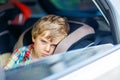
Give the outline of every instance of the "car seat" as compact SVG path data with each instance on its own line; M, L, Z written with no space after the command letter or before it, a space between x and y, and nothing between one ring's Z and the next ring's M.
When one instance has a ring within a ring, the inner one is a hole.
M0 57L0 63L2 67L5 65L9 58L11 54L9 53L3 53L5 54L1 54Z
M57 48L56 48L54 53L60 53L60 52L73 50L83 48L87 46L91 46L103 44L110 43L114 44L111 32L105 31L99 31L98 28L99 27L95 20L92 23L94 24L91 24L93 26L90 26L84 23L86 23L90 24L90 22L92 21L86 20L89 22L82 23L78 21L73 21L69 20L70 28L70 32L68 36L57 45ZM32 27L30 27L22 33L14 47L14 49L18 48L22 46L28 45L32 43L31 34ZM83 32L85 34L82 37L80 36ZM88 26L85 28L83 27ZM82 27L83 29L81 32ZM96 26L94 25L97 24ZM72 40L73 39L75 40Z
M84 39L88 40L89 44L90 43L94 41L94 39L93 40L92 38L94 38L94 32L95 33L94 29L90 26L86 24L76 21L69 21L70 27L70 32L68 37L75 40L72 40L74 41L69 42L69 46L70 46L76 42L80 39ZM30 27L22 33L14 47L14 49L18 48L22 46L28 45L32 43L31 34L32 27ZM90 38L85 37L87 38L83 38L86 36L87 36L90 35L91 37L91 40ZM79 48L85 47L81 45L81 47ZM61 43L64 41L59 42ZM67 44L64 45L65 47L66 45ZM68 41L67 43L68 46ZM86 45L88 45L87 43ZM79 36L76 36L77 35ZM90 39L90 42L89 41Z

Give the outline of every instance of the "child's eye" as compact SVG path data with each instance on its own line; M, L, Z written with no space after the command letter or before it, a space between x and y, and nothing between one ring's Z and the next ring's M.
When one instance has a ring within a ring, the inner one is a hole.
M42 39L41 42L46 43L46 41Z

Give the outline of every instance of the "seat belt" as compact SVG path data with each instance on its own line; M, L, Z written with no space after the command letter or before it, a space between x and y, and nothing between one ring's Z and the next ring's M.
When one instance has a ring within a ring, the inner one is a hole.
M80 22L74 21L70 21L68 22L78 24L82 25L80 24L84 25L80 27L74 31L61 41L57 46L54 52L54 54L64 52L66 52L70 46L85 36L90 34L94 34L95 32L93 28L86 24Z

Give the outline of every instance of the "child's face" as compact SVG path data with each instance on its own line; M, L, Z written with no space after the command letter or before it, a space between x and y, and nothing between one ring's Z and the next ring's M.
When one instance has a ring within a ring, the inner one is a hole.
M49 31L46 31L45 33L45 36L44 36L38 35L36 38L32 38L32 39L34 43L34 48L33 52L36 57L38 58L48 56L52 54L55 49L57 44L62 40L62 38L58 38L52 41L51 41L45 37L46 36L50 35L49 34Z

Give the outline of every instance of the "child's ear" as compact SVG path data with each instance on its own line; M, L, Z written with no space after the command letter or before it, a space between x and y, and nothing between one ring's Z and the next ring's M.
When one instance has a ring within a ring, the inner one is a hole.
M33 35L32 37L32 42L34 42L35 41L35 37Z

